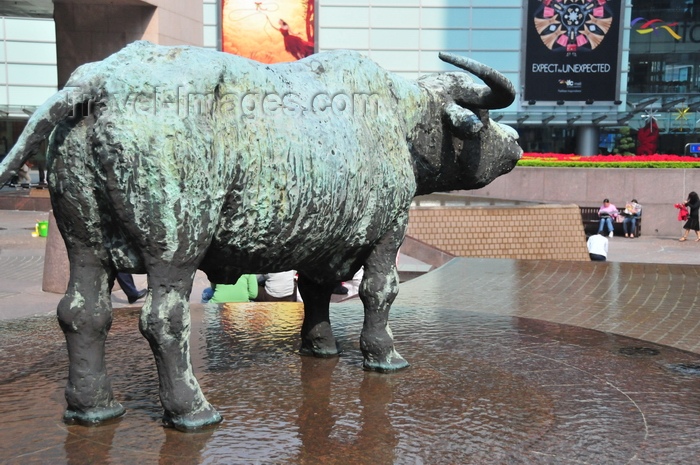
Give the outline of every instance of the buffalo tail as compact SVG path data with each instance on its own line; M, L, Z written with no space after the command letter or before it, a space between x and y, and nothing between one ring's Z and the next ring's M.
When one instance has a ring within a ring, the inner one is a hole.
M13 172L21 167L36 151L40 145L51 133L56 125L61 121L73 114L74 110L74 103L72 97L74 89L65 89L56 93L37 109L30 118L24 130L10 151L0 163L0 186L4 185L7 180L12 176Z

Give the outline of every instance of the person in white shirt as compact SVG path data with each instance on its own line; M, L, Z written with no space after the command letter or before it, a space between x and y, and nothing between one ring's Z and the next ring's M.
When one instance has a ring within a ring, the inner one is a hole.
M608 252L608 238L601 233L599 233L591 236L590 237L587 242L587 247L590 257L592 261L606 261Z
M267 302L280 301L296 301L296 282L295 278L296 272L294 269L289 271L263 274L258 277L259 291L257 301Z

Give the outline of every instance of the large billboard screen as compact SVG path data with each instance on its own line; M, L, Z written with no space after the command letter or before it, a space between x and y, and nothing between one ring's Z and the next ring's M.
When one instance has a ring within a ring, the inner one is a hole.
M528 9L526 17L525 87L523 96L525 101L613 101L619 98L620 35L624 4L623 0L528 0Z
M222 32L222 51L253 59L265 63L288 62L303 58L314 53L315 47L315 0L286 0L264 1L242 0L222 0L221 28Z

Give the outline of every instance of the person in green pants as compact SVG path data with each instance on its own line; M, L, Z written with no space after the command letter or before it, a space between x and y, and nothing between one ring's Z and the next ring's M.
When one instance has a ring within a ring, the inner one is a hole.
M243 274L235 284L211 284L213 291L213 295L208 302L215 303L238 302L248 302L256 298L258 294L258 284L255 274Z

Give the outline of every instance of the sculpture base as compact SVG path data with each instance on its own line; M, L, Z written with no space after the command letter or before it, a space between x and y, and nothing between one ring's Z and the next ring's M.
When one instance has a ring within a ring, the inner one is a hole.
M299 356L301 313L299 305L263 304L192 305L192 364L208 401L223 415L221 425L195 434L161 427L162 409L158 400L158 383L152 353L138 330L138 310L117 309L107 343L107 362L116 398L128 412L116 421L95 427L65 425L61 419L65 406L63 392L68 372L64 338L53 316L0 322L0 416L0 462L73 463L392 463L559 463L626 463L636 456L640 463L684 463L700 454L700 445L692 440L700 429L700 377L685 369L697 363L697 355L628 338L535 320L481 314L440 306L439 302L410 302L398 299L391 313L397 348L412 366L398 373L384 374L363 371L359 340L363 313L359 301L336 304L331 310L336 338L343 349L341 356L328 359Z

